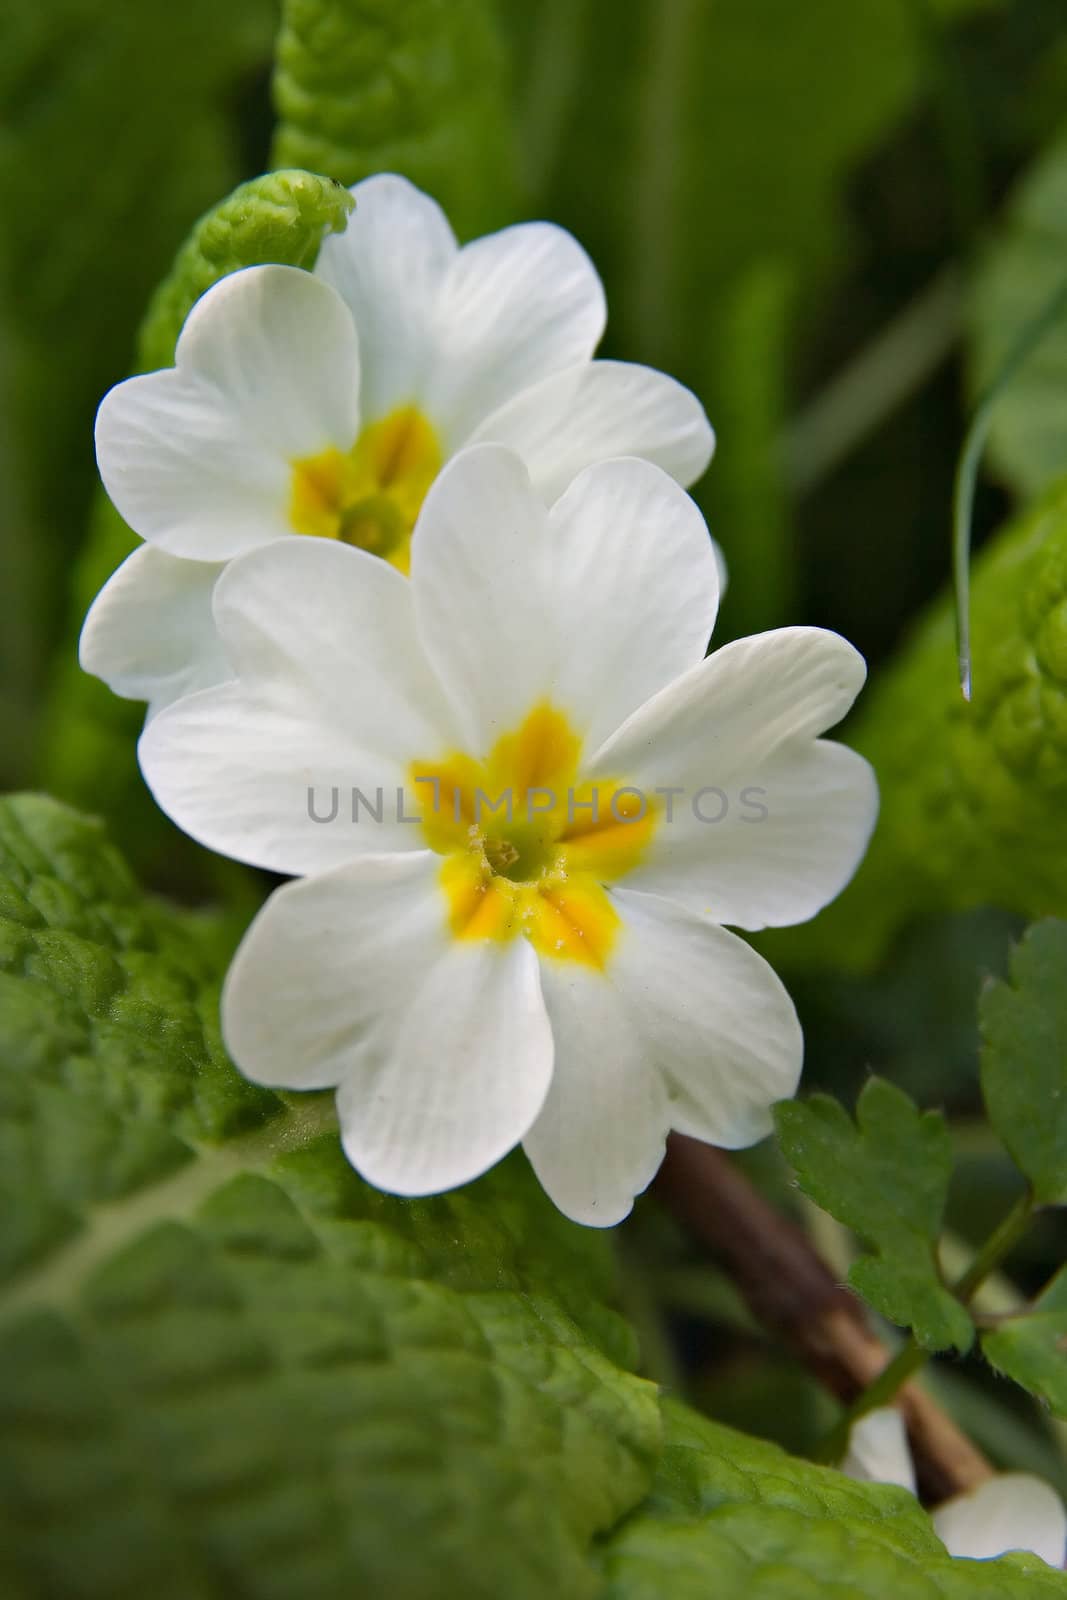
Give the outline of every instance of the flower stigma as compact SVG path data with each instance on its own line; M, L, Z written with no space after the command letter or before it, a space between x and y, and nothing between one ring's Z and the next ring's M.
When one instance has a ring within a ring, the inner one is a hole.
M409 570L411 535L425 495L444 462L441 447L432 425L414 406L406 406L365 427L348 453L331 445L316 455L293 461L289 519L296 533L336 539L378 555L405 573Z
M605 970L621 921L606 886L633 868L644 854L659 822L658 808L644 795L615 778L579 782L581 741L563 712L544 702L534 708L514 732L503 735L482 762L459 752L411 767L412 788L426 843L443 858L440 875L450 930L456 939L504 941L522 933L541 955Z

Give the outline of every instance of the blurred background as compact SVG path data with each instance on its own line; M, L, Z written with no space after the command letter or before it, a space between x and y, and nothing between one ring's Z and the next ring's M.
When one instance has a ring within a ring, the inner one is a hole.
M467 237L528 217L550 217L573 231L590 251L607 287L611 320L603 353L662 366L698 391L718 432L719 453L697 495L731 567L721 637L804 620L841 630L880 668L948 578L952 479L969 412L1015 336L1067 274L1067 14L1061 0L529 0L454 0L469 19L468 91L495 133L418 160L390 130L406 91L406 45L391 50L389 0L366 0L362 144L330 173L346 182L392 164L433 190ZM150 885L191 900L259 893L179 839L156 813L137 776L132 749L141 714L77 672L76 637L87 603L125 550L95 491L91 422L101 394L134 367L141 314L196 217L242 180L280 162L315 167L293 129L278 134L270 65L279 18L272 0L149 0L109 7L96 0L8 0L0 30L0 701L0 784L41 787L101 815ZM977 1111L975 999L983 974L1001 972L1019 919L996 907L905 921L861 976L781 957L807 1027L807 1084L851 1097L871 1069L953 1112L962 1164L951 1221L963 1239L983 1236L1011 1200L1010 1175ZM641 1208L624 1245L637 1320L642 1294L669 1308L666 1327L645 1328L650 1363L680 1368L714 1413L805 1447L824 1421L824 1403L809 1379L767 1350L731 1293L650 1202ZM1067 466L1067 317L1045 339L997 413L977 503L976 545ZM960 1417L1000 1462L1029 1466L1067 1485L1057 1441L1021 1394L957 1364L941 1375ZM1063 1251L1051 1222L1031 1238L1023 1288L1044 1282ZM783 1204L795 1204L770 1156L758 1152L749 1163ZM827 1252L847 1255L849 1240L825 1235ZM465 180L477 144L478 182Z

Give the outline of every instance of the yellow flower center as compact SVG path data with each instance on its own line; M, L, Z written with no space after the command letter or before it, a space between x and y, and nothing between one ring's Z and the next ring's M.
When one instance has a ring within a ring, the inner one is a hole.
M411 534L421 505L443 462L441 447L431 424L415 407L404 407L364 429L348 453L334 447L293 462L289 518L296 533L338 539L381 556L405 573L409 570Z
M578 782L581 743L564 714L546 703L535 707L515 732L503 735L482 762L458 752L410 768L410 780L425 838L432 849L443 857L440 880L447 901L449 926L455 938L505 940L523 933L541 955L605 968L620 922L605 886L633 868L644 854L660 818L656 800L615 779Z

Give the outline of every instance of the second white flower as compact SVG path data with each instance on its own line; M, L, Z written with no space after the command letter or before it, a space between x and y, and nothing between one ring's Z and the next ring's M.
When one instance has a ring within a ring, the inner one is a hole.
M796 1090L802 1036L790 999L769 966L722 923L753 929L808 919L848 881L864 849L877 810L873 774L859 755L817 736L846 712L865 677L862 657L836 634L796 627L737 641L704 659L719 593L716 561L705 524L690 498L659 468L630 458L588 468L548 512L516 455L488 444L458 455L431 487L413 539L411 581L359 549L321 540L282 540L235 560L216 589L215 616L237 678L163 710L141 738L141 765L159 801L183 828L212 848L285 874L311 875L276 892L247 935L226 985L223 1028L237 1064L255 1081L294 1088L337 1087L343 1141L351 1162L377 1186L407 1194L433 1193L473 1179L520 1141L560 1209L586 1223L616 1223L656 1172L670 1127L726 1147L746 1146L770 1132L770 1105Z

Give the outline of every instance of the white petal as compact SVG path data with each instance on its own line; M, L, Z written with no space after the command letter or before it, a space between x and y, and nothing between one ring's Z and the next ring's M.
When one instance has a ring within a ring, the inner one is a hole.
M854 1480L894 1484L909 1490L913 1495L917 1493L915 1473L903 1416L895 1407L889 1406L872 1411L855 1423L850 1430L848 1451L841 1465L841 1471Z
M105 584L87 614L78 647L82 669L99 677L116 693L126 698L149 701L150 715L176 699L231 677L212 611L212 594L223 564L187 561L145 544L132 553Z
M438 884L440 858L422 851L400 856L367 858L320 877L286 886L272 897L245 937L228 977L222 1003L225 1039L242 1071L258 1083L307 1089L339 1085L338 1106L346 1155L368 1180L395 1193L435 1193L477 1177L518 1143L540 1110L552 1071L552 1037L540 991L536 957L524 938L504 944L455 942L446 930L446 904Z
M869 764L848 748L812 737L841 718L863 682L865 670L861 656L839 636L818 629L791 628L736 641L711 656L638 711L594 757L591 772L624 779L647 793L675 789L645 856L625 881L628 887L677 899L718 922L753 929L805 921L841 891L861 860L877 815L877 788Z
M555 1042L555 1068L543 1110L523 1142L525 1150L543 1187L559 1209L574 1221L593 1226L612 1226L630 1213L635 1196L648 1186L662 1161L669 1122L664 1082L646 1059L625 998L603 974L577 964L544 961L541 972L542 988Z
M803 1044L792 1003L769 966L740 939L664 901L620 892L613 897L624 923L605 973L550 960L542 962L542 985L556 1043L556 1067L544 1110L523 1144L542 1184L559 1208L576 1221L604 1226L620 1221L657 1172L669 1127L729 1148L750 1144L771 1130L770 1105L796 1091Z
M369 856L316 877L291 882L273 894L247 931L228 973L222 997L222 1020L226 1045L244 1076L271 1087L314 1089L333 1087L370 1069L379 1032L396 1029L415 984L446 951L439 883L440 859L422 849L399 855Z
M346 1079L337 1095L343 1142L350 1161L369 1182L397 1194L424 1195L448 1189L479 1176L520 1142L541 1109L552 1073L553 1040L540 989L537 960L528 942L520 936L505 943L453 941L440 960L424 974L410 973L406 1006L393 1034L380 1038L370 1079Z
M379 174L353 187L356 205L344 233L326 236L313 271L338 291L350 309L358 331L362 370L362 407L365 419L372 421L417 398L426 377L437 298L458 247L446 217L435 201L398 175Z
M729 567L724 553L718 542L713 538L712 543L717 565L720 586L719 591L720 604L727 592L729 581Z
M552 509L549 518L555 568L543 600L553 617L557 638L557 660L552 693L572 709L592 749L645 701L703 658L716 616L719 588L718 562L705 523L695 503L661 469L631 457L586 468Z
M107 493L133 530L172 554L205 561L221 561L291 530L288 515L292 460L335 446L347 450L357 435L359 416L359 363L355 328L342 299L328 286L296 268L259 265L232 274L211 287L191 311L176 347L176 367L127 380L105 395L95 424L97 459Z
M932 1512L933 1527L952 1556L989 1559L1013 1550L1030 1551L1054 1568L1063 1567L1067 1542L1067 1516L1062 1501L1050 1485L1038 1478L1020 1472L991 1477L968 1494L953 1498Z
M627 925L627 937L610 963L614 982L624 992L648 1060L664 1074L668 1086L671 1128L725 1148L745 1148L772 1131L771 1105L795 1093L802 1066L803 1039L792 1001L771 966L740 938L671 902L619 889L612 896Z
M438 753L451 725L415 638L410 586L391 566L361 551L321 539L280 540L233 562L215 587L215 612L225 649L239 681L185 699L161 712L144 733L138 750L142 770L160 805L186 832L215 850L283 873L320 871L366 852L418 848L421 837L397 803L397 787L409 784L409 764ZM361 805L358 823L352 823L350 800L353 785L365 794L379 819ZM312 820L309 790L317 816L330 818L332 789L338 789L334 820Z
M536 491L549 503L557 498L584 467L615 456L635 456L653 462L686 487L703 474L714 450L714 435L697 397L669 376L647 367L613 361L596 361L555 373L517 395L478 427L470 442L496 442L514 449L526 463Z
M427 497L413 543L412 578L420 636L465 725L471 750L481 752L545 698L567 714L591 749L650 695L702 657L715 612L718 588L717 565L705 525L691 499L658 468L633 458L601 463L586 470L546 517L518 457L498 446L482 445L466 451L446 466Z
M422 396L426 412L441 431L450 452L459 448L489 414L547 375L589 360L604 331L606 309L602 286L588 255L570 234L548 223L527 223L476 240L459 251L442 286L436 308L433 361Z

